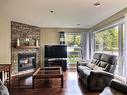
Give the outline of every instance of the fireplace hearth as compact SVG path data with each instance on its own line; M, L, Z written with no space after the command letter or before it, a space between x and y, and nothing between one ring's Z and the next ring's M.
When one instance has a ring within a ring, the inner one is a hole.
M22 71L28 70L34 68L36 68L36 53L19 53L18 56L18 70L19 72Z

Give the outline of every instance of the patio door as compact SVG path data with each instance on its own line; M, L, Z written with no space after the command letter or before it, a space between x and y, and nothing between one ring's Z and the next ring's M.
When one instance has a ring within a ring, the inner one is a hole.
M72 65L70 66L74 65L75 67L75 65L79 59L80 58L80 54L81 44L80 46L81 38L81 34L79 33L66 33L66 37L67 51L68 56L67 57L68 66Z

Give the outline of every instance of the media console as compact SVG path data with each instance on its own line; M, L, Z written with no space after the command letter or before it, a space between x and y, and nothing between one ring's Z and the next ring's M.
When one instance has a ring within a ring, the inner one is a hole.
M45 67L56 66L61 66L63 71L66 71L67 69L67 62L66 58L55 58L51 59L45 59Z

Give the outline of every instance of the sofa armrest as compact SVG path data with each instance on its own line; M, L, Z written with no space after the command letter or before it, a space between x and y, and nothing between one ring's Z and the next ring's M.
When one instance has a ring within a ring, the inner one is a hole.
M86 61L77 61L77 66L82 65L82 66L86 66L89 62L89 60L84 60Z
M118 81L113 79L110 84L109 87L113 88L114 89L127 94L127 85L124 84Z
M92 70L90 74L92 76L101 77L99 76L103 77L101 76L112 77L113 79L114 75L113 74L105 71L97 70Z
M97 70L93 70L90 72L90 76L89 74L87 78L88 86L89 90L94 91L98 91L96 90L101 91L105 88L105 87L109 85L110 81L114 78L114 75L108 72Z

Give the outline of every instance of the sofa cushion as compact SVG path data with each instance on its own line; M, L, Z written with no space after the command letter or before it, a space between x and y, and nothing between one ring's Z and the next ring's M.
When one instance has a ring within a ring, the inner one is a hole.
M101 61L107 62L112 65L116 63L117 59L116 60L116 56L107 54L102 54L101 59L100 57L100 61Z
M98 64L99 60L95 59L92 59L90 63L94 64Z
M93 56L93 60L92 58L91 63L95 64L99 64L98 63L100 59L102 54L100 53L95 53Z
M101 53L96 53L93 55L93 59L95 59L100 60L100 59L102 55Z
M88 67L92 69L93 69L96 64L90 63L88 63L87 66Z
M93 69L94 70L104 70L104 68L100 67L97 65L95 65Z

